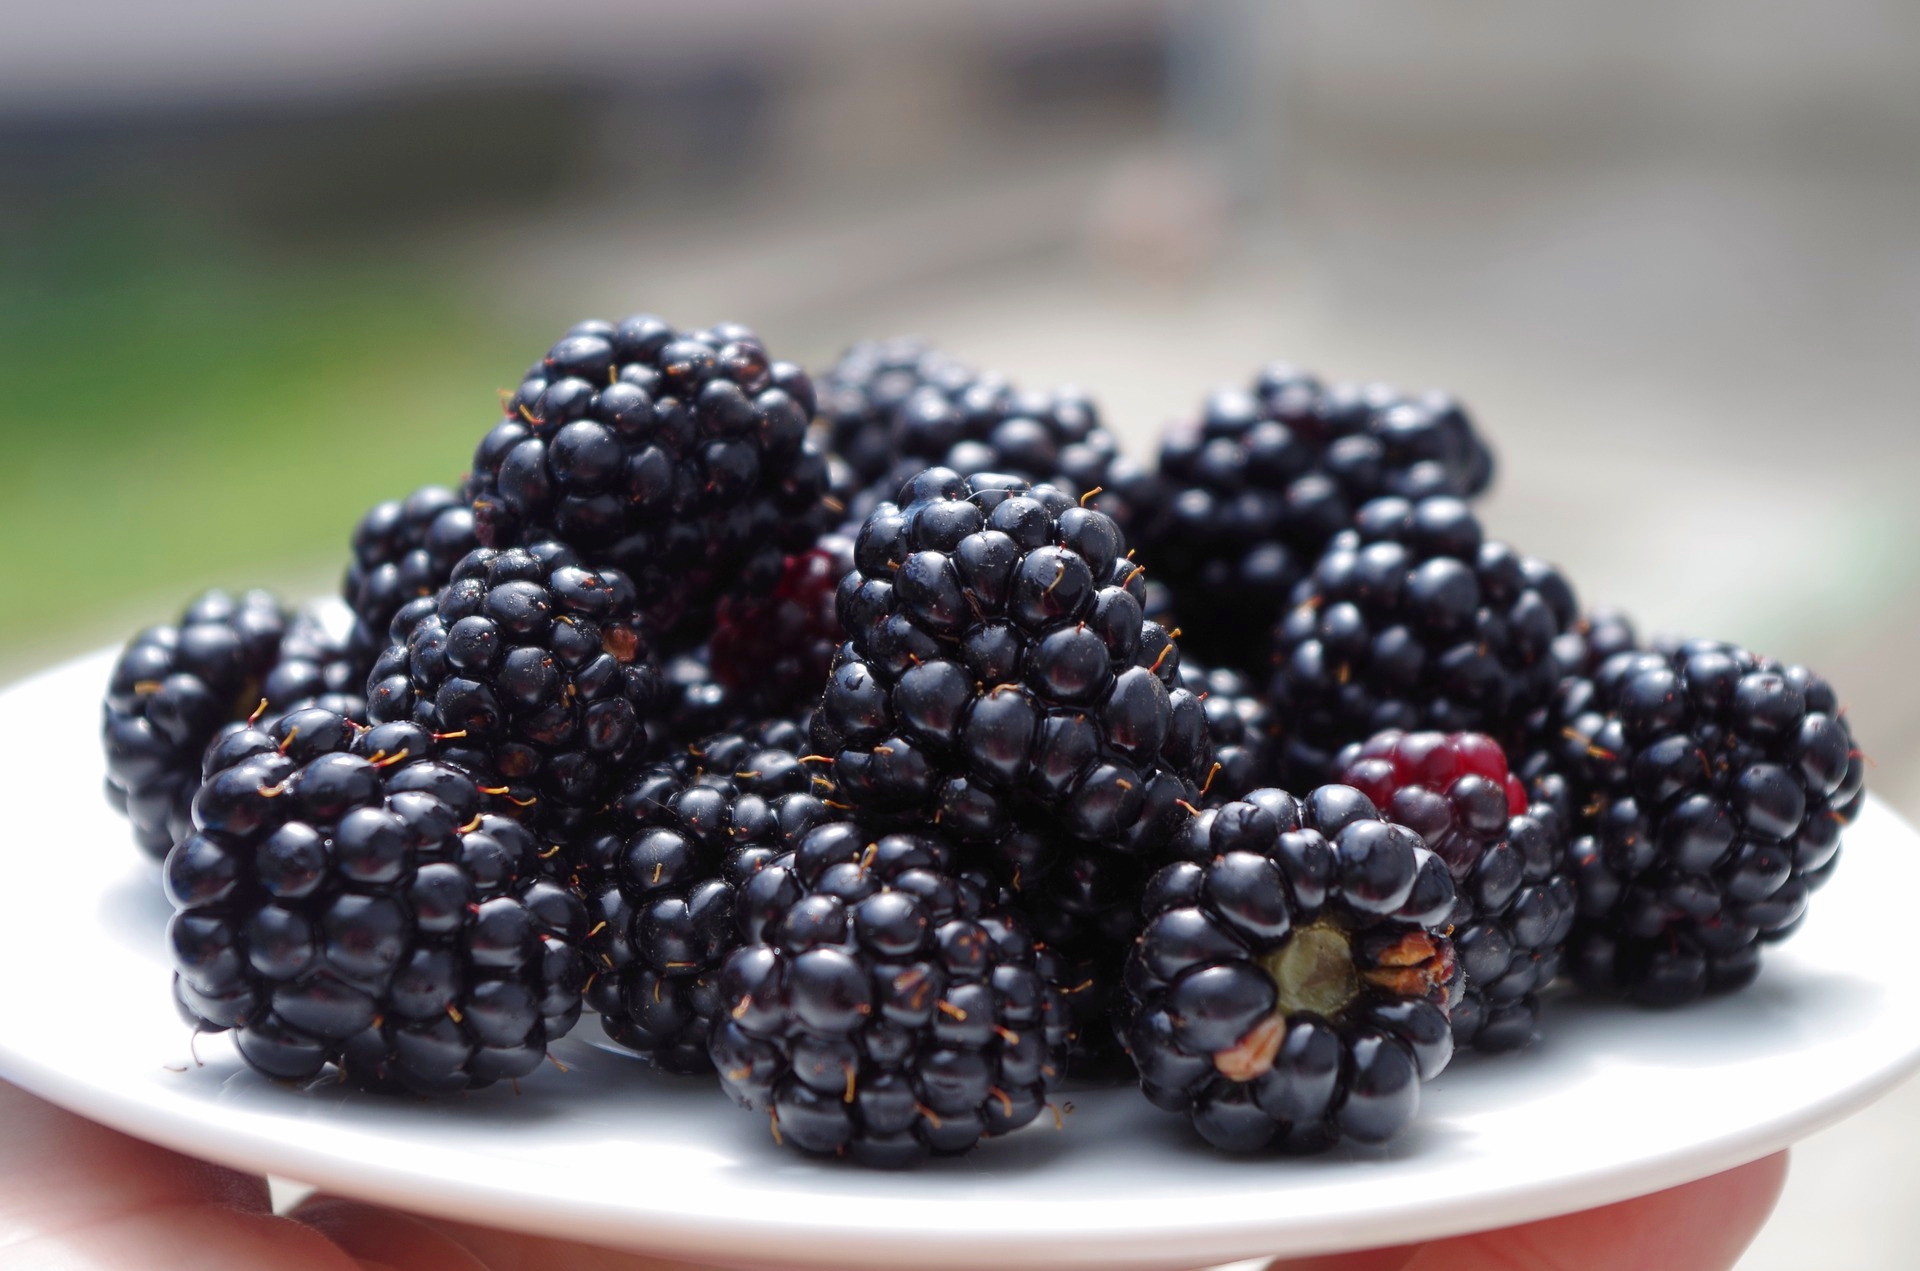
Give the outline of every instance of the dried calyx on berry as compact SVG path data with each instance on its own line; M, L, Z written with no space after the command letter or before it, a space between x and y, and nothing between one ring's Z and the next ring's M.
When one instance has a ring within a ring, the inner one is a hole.
M1264 669L1267 632L1287 607L1291 590L1364 502L1380 496L1474 495L1491 481L1492 458L1457 401L1437 391L1411 398L1385 384L1324 384L1293 365L1276 362L1260 371L1249 390L1225 389L1210 395L1197 418L1169 429L1159 456L1165 513L1141 526L1135 540L1175 592L1176 602L1196 630L1195 655L1249 673Z
M109 801L131 821L138 846L158 860L191 831L191 804L200 779L202 754L222 728L249 718L266 719L315 703L357 718L364 714L360 673L342 643L314 614L286 612L271 594L256 589L238 597L214 589L190 602L178 623L147 628L130 640L111 672L103 703L102 728Z
M1486 1051L1514 1050L1532 1041L1538 1020L1538 993L1557 977L1574 916L1575 895L1564 857L1566 833L1560 813L1547 803L1534 803L1496 741L1482 733L1387 732L1348 747L1339 757L1340 781L1362 791L1393 820L1414 829L1446 864L1457 891L1450 932L1463 973L1462 993L1449 1012L1456 1044Z
M1528 762L1525 774L1563 799L1578 835L1569 848L1568 867L1577 885L1579 914L1569 948L1571 969L1583 987L1655 1004L1674 1004L1743 987L1758 974L1761 946L1789 937L1803 920L1811 892L1830 878L1838 860L1841 830L1863 806L1865 765L1830 684L1803 667L1779 663L1723 642L1691 640L1671 647L1614 654L1590 680L1576 677L1562 686L1556 717L1560 727Z
M1196 818L1177 848L1183 859L1160 870L1148 884L1143 907L1149 919L1126 963L1125 1035L1145 1093L1158 1107L1187 1113L1202 1136L1223 1150L1245 1152L1275 1146L1290 1152L1322 1151L1343 1137L1378 1144L1401 1132L1418 1110L1420 1083L1444 1069L1454 1048L1446 1010L1458 992L1459 972L1447 931L1455 893L1446 865L1412 829L1386 819L1365 795L1350 787L1330 784L1301 799L1267 788Z
M591 934L586 945L596 973L588 995L608 1036L673 1073L708 1070L707 1037L720 1004L718 968L740 941L734 914L737 890L770 860L792 851L807 830L838 815L826 806L831 785L800 763L801 734L793 725L772 723L752 730L707 738L671 760L649 765L635 774L588 833L562 853L588 903Z
M309 707L266 727L231 730L210 749L194 809L196 830L169 854L164 878L176 912L170 929L177 1003L196 1029L234 1030L240 1055L258 1072L282 1080L311 1079L330 1063L361 1087L447 1094L529 1074L578 1017L588 972L579 945L586 931L584 908L575 893L548 872L532 834L518 822L488 810L489 800L467 773L426 757L432 741L420 726L404 722L363 728L332 712Z
M596 320L578 324L533 366L505 404L507 417L482 440L473 459L473 507L479 541L495 549L553 539L570 544L588 564L618 569L634 580L655 637L677 648L696 644L711 632L713 602L731 590L760 595L776 585L785 554L808 549L836 515L826 501L829 461L808 435L816 400L809 377L792 362L774 360L751 329L731 323L680 333L656 317L641 315L616 324Z
M864 1165L910 1166L928 1155L967 1152L983 1137L1008 1133L1039 1117L1062 1066L1068 1029L1056 965L1011 911L1006 897L983 876L956 869L947 845L922 835L874 835L857 822L841 820L815 826L788 852L768 862L742 885L738 913L743 945L727 959L720 981L720 1013L710 1039L711 1058L728 1093L744 1106L768 1115L777 1141L809 1154L849 1154Z
M369 714L375 722L411 720L431 733L436 755L463 768L547 830L576 827L604 803L624 765L651 753L665 700L664 683L650 658L632 582L616 570L583 567L572 550L554 542L522 548L474 550L455 567L451 580L436 596L409 602L392 624L399 641L382 654L369 680Z
M1387 729L1485 732L1518 754L1549 708L1562 677L1577 673L1588 657L1572 589L1554 567L1487 538L1466 504L1450 496L1410 500L1389 497L1367 503L1297 587L1293 607L1274 632L1274 670L1267 699L1284 732L1279 759L1281 778L1296 787L1328 778L1341 748Z

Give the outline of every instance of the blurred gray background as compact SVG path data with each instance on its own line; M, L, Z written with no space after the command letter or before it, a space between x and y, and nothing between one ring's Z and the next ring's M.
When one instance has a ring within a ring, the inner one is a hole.
M1500 452L1501 476L1485 515L1496 532L1565 566L1587 600L1624 605L1649 629L1716 635L1822 668L1848 700L1880 794L1920 814L1920 504L1910 492L1920 457L1920 8L1890 0L1757 5L1726 0L1466 0L1426 7L1367 0L1029 0L968 4L729 0L675 6L595 0L340 0L322 7L72 0L0 6L0 434L0 531L20 546L0 569L0 672L10 676L159 617L211 582L328 590L353 519L369 502L460 474L504 387L573 319L651 309L687 326L727 317L756 326L778 353L819 365L859 336L914 332L1026 383L1080 382L1143 457L1163 423L1277 355L1335 376L1450 388L1466 400ZM1912 1087L1800 1149L1786 1201L1742 1269L1912 1267L1920 1088Z

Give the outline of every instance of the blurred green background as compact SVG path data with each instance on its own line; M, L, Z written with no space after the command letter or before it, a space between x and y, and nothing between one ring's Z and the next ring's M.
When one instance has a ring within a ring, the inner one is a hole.
M1564 566L1586 599L1625 605L1647 629L1718 635L1823 669L1848 701L1881 795L1920 813L1920 418L1920 8L1895 0L1752 7L1733 0L1478 0L1421 8L1382 0L899 0L714 0L695 7L589 0L335 0L324 6L69 0L7 14L0 68L0 680L121 638L213 584L319 595L335 587L354 520L373 502L458 476L518 374L574 319L652 310L685 327L731 318L757 327L777 354L819 366L860 336L915 332L1027 384L1081 382L1143 458L1162 424L1276 355L1343 377L1451 388L1468 402L1502 458L1485 517L1493 531ZM1740 1268L1906 1268L1920 1234L1911 1143L1920 1097L1912 1088L1804 1148L1783 1209Z

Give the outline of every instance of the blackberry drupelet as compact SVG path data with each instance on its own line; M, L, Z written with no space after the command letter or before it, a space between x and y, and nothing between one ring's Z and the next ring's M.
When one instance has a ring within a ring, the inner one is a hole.
M477 548L455 566L450 582L436 596L409 602L392 623L398 642L381 655L368 682L368 709L375 723L411 720L432 734L436 756L467 770L550 833L578 827L604 803L628 761L646 758L666 703L660 671L651 663L632 581L615 569L583 567L571 549L549 542L521 548Z
M586 945L596 973L588 995L608 1036L672 1072L699 1072L708 1070L707 1035L719 1004L719 963L739 944L734 918L736 890L768 861L793 850L807 830L836 816L824 801L831 784L809 773L798 752L804 736L793 725L774 723L743 734L712 737L674 759L644 768L629 782L591 834L566 854L576 883L586 896L592 933Z
M1146 468L1123 454L1114 435L1101 424L1095 403L1079 390L1064 387L1049 393L1016 390L1003 375L979 373L918 339L907 338L857 343L821 378L821 414L829 426L833 450L847 461L859 488L847 511L855 526L920 470L939 464L967 476L991 471L1057 486L1077 498L1098 488L1089 505L1108 514L1126 530L1154 513L1160 503L1158 483Z
M1591 680L1572 679L1563 687L1557 750L1546 751L1546 777L1564 776L1579 835L1568 849L1568 864L1578 890L1579 914L1569 948L1569 967L1583 988L1669 1006L1743 987L1757 975L1762 945L1789 937L1804 917L1810 894L1830 877L1838 861L1840 833L1864 800L1864 764L1831 686L1804 667L1783 665L1729 644L1692 640L1660 651L1627 651L1610 657Z
M256 590L237 597L216 589L193 600L177 624L151 627L135 636L113 666L103 704L102 740L107 759L107 798L131 821L139 846L158 860L191 830L191 803L199 782L202 753L222 727L256 713L281 712L315 700L348 713L363 713L357 678L341 645L312 614L287 615L272 595Z
M1172 588L1182 614L1192 622L1192 654L1251 674L1264 666L1266 633L1287 607L1291 589L1365 501L1380 496L1473 495L1485 488L1492 476L1492 458L1458 403L1440 392L1410 398L1381 383L1326 385L1290 364L1277 363L1262 369L1249 390L1221 390L1208 398L1198 419L1169 430L1158 461L1166 510L1134 536L1144 558Z
M737 909L743 943L726 961L720 980L720 1013L710 1036L710 1054L726 1091L745 1107L768 1114L780 1142L810 1154L848 1154L865 1165L902 1168L932 1153L963 1153L985 1136L1011 1132L1038 1116L1064 1060L1067 1026L1050 960L984 877L956 871L945 843L907 833L876 836L857 821L830 821L808 829L793 851L766 863L742 888Z
M1575 889L1565 867L1566 824L1549 804L1533 804L1497 742L1481 733L1388 732L1347 747L1339 757L1340 781L1361 790L1394 821L1414 829L1447 866L1457 892L1450 933L1463 974L1462 994L1449 1013L1456 1045L1503 1052L1531 1042L1538 1016L1537 992L1555 980L1574 918Z
M1340 748L1388 729L1486 732L1512 753L1526 753L1525 740L1549 709L1561 677L1577 672L1587 657L1572 589L1552 566L1485 538L1478 522L1460 499L1440 496L1413 501L1390 496L1366 504L1297 587L1294 606L1274 631L1274 669L1267 700L1283 731L1278 759L1282 780L1297 787L1329 777Z
M577 1018L588 968L578 946L586 931L584 906L564 884L545 871L532 833L513 819L491 813L475 781L453 766L426 758L432 740L419 725L401 721L365 729L332 712L311 708L289 713L269 728L232 731L210 749L194 810L196 830L169 854L164 877L176 912L170 928L177 1000L185 1016L200 1030L234 1030L242 1058L265 1076L308 1080L330 1063L362 1087L445 1094L527 1074Z
M853 570L853 541L850 535L828 534L811 550L788 557L776 588L766 597L727 596L718 605L716 626L707 648L712 678L722 688L743 720L794 715L818 700L842 636L835 607L839 582Z
M356 527L352 541L352 557L341 592L355 618L350 645L361 666L362 679L388 643L391 620L409 601L432 595L447 583L454 565L478 545L472 512L463 493L436 486L425 486L403 499L380 503L366 513Z
M696 644L711 631L713 602L726 591L762 594L776 585L786 553L807 550L835 517L827 501L828 458L807 436L815 404L812 384L798 365L772 360L756 334L735 323L684 333L651 316L637 316L616 325L592 320L577 325L532 368L507 403L507 417L480 443L473 460L473 507L479 541L495 549L553 539L572 546L588 564L621 570L635 581L650 631L676 648Z
M1202 1137L1223 1150L1248 1153L1274 1144L1290 1152L1319 1152L1345 1136L1364 1143L1382 1143L1400 1132L1418 1111L1420 1083L1444 1069L1454 1046L1446 1011L1459 979L1454 952L1444 933L1455 902L1447 864L1425 847L1418 832L1386 819L1364 794L1350 787L1329 784L1300 800L1271 787L1196 818L1180 845L1180 860L1154 875L1143 899L1147 922L1126 964L1126 1037L1145 1093L1158 1107L1187 1113Z

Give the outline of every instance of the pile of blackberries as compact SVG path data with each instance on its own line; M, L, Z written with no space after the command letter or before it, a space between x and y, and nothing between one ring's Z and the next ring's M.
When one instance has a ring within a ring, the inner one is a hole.
M1553 995L1572 989L1670 1006L1745 986L1760 972L1760 949L1797 929L1864 800L1862 759L1834 689L1813 673L1710 640L1643 642L1620 614L1583 610L1555 568L1486 535L1469 501L1493 480L1493 456L1453 398L1320 380L1276 363L1169 431L1156 466L1128 459L1081 391L1026 392L912 339L861 343L814 381L737 323L684 332L644 316L578 324L525 374L459 480L379 504L354 529L341 606L292 613L266 593L208 593L126 646L103 696L108 795L165 870L177 1006L196 1030L232 1031L242 1059L269 1078L442 1095L528 1075L587 1010L613 1043L667 1073L709 1075L788 1147L893 1168L1066 1116L1058 1082L1127 1079L1221 1150L1306 1153L1395 1137L1457 1048L1510 1052L1537 1039Z

